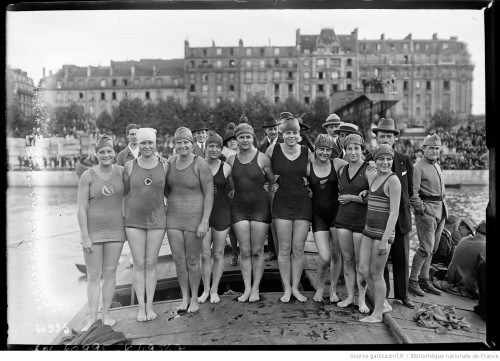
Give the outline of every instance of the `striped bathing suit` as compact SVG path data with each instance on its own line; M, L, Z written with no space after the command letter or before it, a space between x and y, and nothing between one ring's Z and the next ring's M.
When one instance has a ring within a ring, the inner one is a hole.
M386 228L390 212L390 198L384 193L384 185L391 176L396 174L392 172L376 190L372 191L370 186L368 198L368 209L366 219L366 224L362 234L374 239L381 240ZM392 229L388 242L390 244L394 243L395 231L396 230Z

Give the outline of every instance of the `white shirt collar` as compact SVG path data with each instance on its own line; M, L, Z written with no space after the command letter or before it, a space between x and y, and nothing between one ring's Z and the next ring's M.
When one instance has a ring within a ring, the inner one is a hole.
M130 150L130 151L134 156L136 159L139 155L139 149L138 145L135 149L135 150L130 147L130 143L128 146Z

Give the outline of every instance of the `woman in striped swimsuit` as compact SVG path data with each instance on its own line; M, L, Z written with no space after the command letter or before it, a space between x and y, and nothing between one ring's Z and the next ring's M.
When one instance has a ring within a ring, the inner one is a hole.
M368 322L372 323L381 322L383 313L393 310L385 299L386 287L383 275L384 269L395 234L395 227L399 213L399 207L401 192L401 185L397 176L391 170L394 154L394 150L388 144L380 144L372 151L376 166L376 172L367 172L367 176L370 186L368 198L368 208L365 227L363 231L363 237L361 241L359 267L362 276L374 293L375 301L375 306L371 315L360 320L362 322Z

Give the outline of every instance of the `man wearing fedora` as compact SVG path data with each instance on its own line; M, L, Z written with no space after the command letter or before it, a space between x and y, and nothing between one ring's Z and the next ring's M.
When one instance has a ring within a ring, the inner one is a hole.
M283 142L283 136L279 131L279 127L280 123L273 116L269 115L265 120L262 126L264 129L266 136L259 149L260 152L265 153L268 147L273 144ZM276 237L276 232L274 224L272 223L268 231L268 254L265 260L267 262L276 260L277 258L279 248L278 243L273 241Z
M193 126L192 133L196 141L191 151L196 155L201 156L199 157L205 158L205 154L207 134L208 129L204 121L197 121Z
M424 296L426 292L438 295L442 294L439 290L435 288L429 278L429 272L433 254L436 252L448 213L447 206L445 200L445 186L443 173L441 168L436 161L438 159L441 146L441 138L436 134L427 136L423 143L424 156L414 165L413 182L413 193L411 197L411 204L414 210L417 233L419 244L417 251L414 256L409 279L409 291L419 296Z
M335 130L339 129L341 122L340 118L335 113L331 113L327 118L324 124L322 124L322 127L326 130L328 135L330 135L334 141L334 143L332 149L332 153L331 157L332 159L337 158L340 153L341 153L341 149L338 143L338 137L336 133L335 134Z
M412 227L412 223L410 205L410 200L413 193L413 166L409 156L394 150L394 155L392 167L392 171L396 174L401 184L401 192L399 214L395 229L395 239L390 251L390 256L392 263L392 268L394 283L394 298L400 300L407 308L414 308L415 306L408 296L409 264L409 233ZM396 137L401 133L395 127L395 121L391 118L381 118L377 126L371 130L376 136L377 144L387 144L394 148ZM387 297L390 291L389 271L386 263L384 275L387 291ZM372 161L372 155L368 154L365 161Z
M358 132L358 126L352 123L342 122L339 128L334 130L334 134L338 135L336 142L340 150L340 151L336 157L348 161L349 158L346 152L345 147L345 141L346 137L350 134L358 134L363 138L362 134Z
M273 116L269 115L265 120L262 126L264 129L266 136L262 143L260 147L258 148L260 152L265 153L265 152L269 146L277 142L282 144L283 140L282 134L279 131L279 122Z

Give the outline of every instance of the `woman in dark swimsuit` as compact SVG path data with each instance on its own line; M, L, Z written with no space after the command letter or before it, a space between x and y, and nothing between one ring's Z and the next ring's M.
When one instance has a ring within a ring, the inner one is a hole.
M290 117L285 119L280 127L283 135L284 142L271 145L265 153L271 158L274 175L279 175L278 186L273 202L273 217L276 227L279 245L278 263L281 277L284 287L284 295L279 299L283 302L289 302L292 293L299 302L304 302L308 299L300 293L298 288L304 265L304 249L312 214L312 205L310 195L310 191L307 186L307 171L309 163L313 158L312 154L308 148L299 144L300 136L300 123L296 118Z
M201 263L202 277L204 288L204 292L198 299L199 303L204 303L210 294L210 303L217 303L221 300L218 295L218 287L224 268L224 249L231 222L230 202L227 193L228 183L233 181L230 177L231 173L231 167L227 163L220 160L222 145L222 139L217 133L209 132L206 144L206 161L213 175L214 187L214 202L209 221L210 230L203 240L201 254ZM212 274L212 285L210 288L210 280Z
M241 123L236 128L236 136L238 143L238 151L236 155L231 155L227 161L232 168L232 177L234 181L234 196L231 203L232 221L239 243L241 259L241 270L245 286L244 293L237 299L241 302L249 301L254 302L260 299L259 288L264 269L264 244L271 220L270 198L263 187L267 177L271 189L273 188L274 178L269 157L259 151L253 146L254 138L253 128L248 123ZM253 284L251 283L252 277L253 270Z

